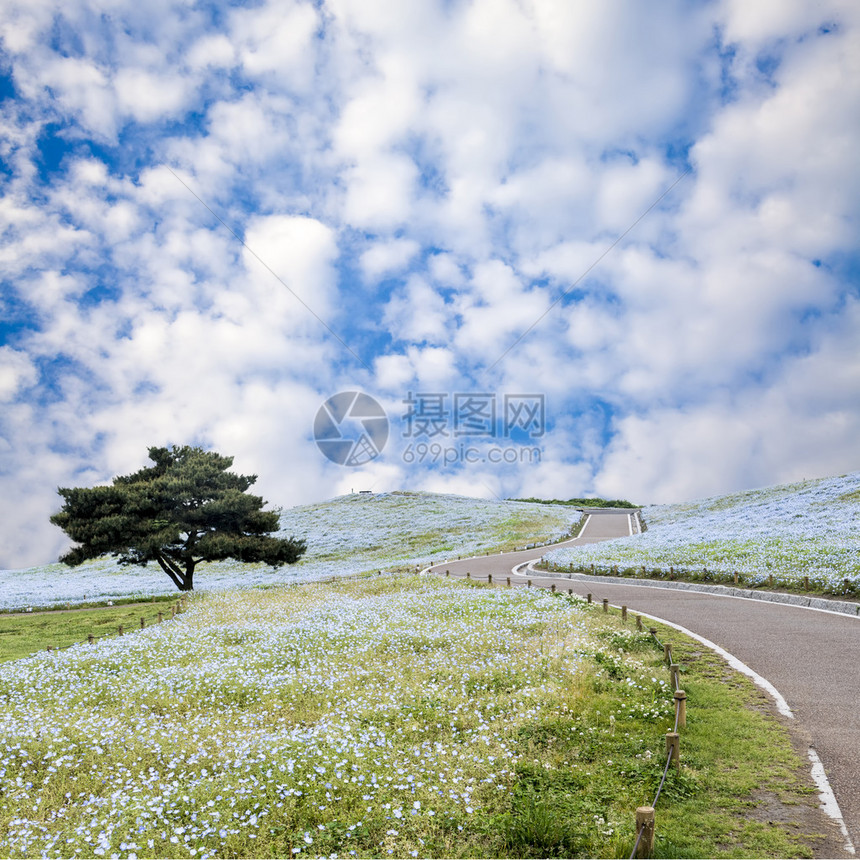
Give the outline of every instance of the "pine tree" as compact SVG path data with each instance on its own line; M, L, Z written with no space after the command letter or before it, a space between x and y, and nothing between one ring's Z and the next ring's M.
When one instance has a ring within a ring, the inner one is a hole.
M297 561L307 548L304 540L277 538L269 534L279 529L278 512L263 510L263 498L245 493L258 476L244 476L228 471L234 458L188 446L168 448L150 447L147 453L155 465L126 476L117 476L109 486L58 489L65 502L60 512L52 516L50 520L78 544L59 559L70 567L104 555L114 555L122 565L144 565L156 561L180 591L192 590L195 567L201 562L232 558L242 562L262 562L277 567Z

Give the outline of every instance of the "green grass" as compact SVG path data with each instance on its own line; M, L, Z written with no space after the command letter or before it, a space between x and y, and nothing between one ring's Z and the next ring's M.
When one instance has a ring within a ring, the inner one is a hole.
M679 773L671 768L657 808L656 857L776 857L812 856L816 836L771 823L756 814L757 797L767 795L790 810L808 804L814 792L804 761L795 753L788 735L763 695L749 680L729 669L720 658L673 630L658 626L660 641L672 643L674 659L682 665L682 685L688 697L688 721L681 733L682 765ZM601 670L591 675L591 689L579 712L549 733L542 764L525 772L521 787L523 806L512 816L522 824L515 853L525 856L562 856L566 853L601 857L627 857L635 835L631 809L651 803L665 762L664 748L652 741L673 728L673 720L656 708L648 714L647 703L626 700L627 668L622 656L642 643L618 637L619 620L615 628L607 621L603 634L610 648L595 655ZM606 825L604 845L597 844L572 823L588 821L589 816ZM666 669L652 656L645 662L658 678Z
M434 577L384 576L369 579L195 596L177 621L99 646L37 657L0 669L0 697L6 716L6 791L0 805L0 852L15 856L95 856L100 838L107 856L279 856L622 857L633 848L635 806L651 802L662 771L665 734L674 719L668 672L651 638L581 600L529 589L496 589ZM670 773L657 811L658 854L681 857L811 857L810 839L753 815L756 796L763 791L789 804L805 804L812 789L805 768L761 694L714 655L674 631L661 631L681 665L688 698L688 726L683 732L681 773Z
M167 603L164 599L133 603L126 603L109 607L76 610L35 612L22 615L0 614L0 662L18 659L47 648L62 649L74 644L87 641L89 634L96 639L117 635L120 624L126 633L139 629L141 616L147 626L158 623L158 613L162 612L164 618L170 618L170 606L178 604L178 596L172 596Z
M568 500L551 499L542 499L533 497L523 498L509 499L509 501L516 501L552 505L562 505L579 507L610 508L636 509L641 507L627 500L595 498L572 498Z

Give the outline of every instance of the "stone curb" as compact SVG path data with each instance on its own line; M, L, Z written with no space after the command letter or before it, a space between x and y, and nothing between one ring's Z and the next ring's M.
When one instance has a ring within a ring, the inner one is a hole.
M597 583L604 582L683 590L771 602L829 611L856 617L860 616L860 603L833 600L797 595L737 588L728 586L681 582L610 576L597 576L577 573L569 574L536 570L531 562L528 567L535 575Z

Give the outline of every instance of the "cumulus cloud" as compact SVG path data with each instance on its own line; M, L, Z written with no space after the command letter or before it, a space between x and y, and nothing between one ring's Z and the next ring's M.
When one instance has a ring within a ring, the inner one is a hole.
M409 239L395 239L387 242L377 243L361 254L359 262L364 275L369 281L374 282L383 277L397 273L406 268L412 259L420 250L419 242Z

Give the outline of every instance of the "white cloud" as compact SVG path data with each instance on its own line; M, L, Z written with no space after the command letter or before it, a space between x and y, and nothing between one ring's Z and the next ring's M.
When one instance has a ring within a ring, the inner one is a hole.
M375 360L375 382L381 389L404 395L406 387L424 391L452 391L458 377L455 354L451 349L440 346L429 346L423 347L409 346L404 353L381 356Z
M450 338L450 333L453 327L453 309L437 291L420 276L412 276L403 289L397 292L387 304L383 319L388 330L396 340L421 343L428 342L438 345Z
M852 405L852 395L860 389L860 361L856 348L856 333L860 324L860 304L851 300L811 353L786 360L777 378L766 386L758 385L709 397L706 402L673 408L658 407L622 418L595 482L598 490L607 496L625 493L642 501L662 503L712 495L741 488L761 486L825 474L839 474L860 459L860 416Z
M854 4L840 0L810 4L800 0L766 0L753 4L746 3L741 0L727 0L722 6L721 13L724 23L726 41L738 42L754 50L766 42L801 36L807 31L823 24L830 24L856 11Z
M188 63L191 68L197 71L210 68L229 68L236 62L236 47L225 34L210 34L201 37L194 44L188 54Z
M258 7L234 12L232 16L232 37L246 72L253 76L278 76L280 87L285 85L305 89L310 82L313 72L313 60L312 41L319 24L318 14L310 2L271 2Z
M117 131L116 99L107 74L96 64L87 60L73 57L62 57L49 60L41 71L41 81L55 96L63 112L79 118L86 129L102 138L113 139Z
M521 280L509 266L497 260L490 260L475 267L471 281L472 291L459 296L455 303L461 322L454 338L455 342L464 353L476 354L488 363L494 361L513 339L511 335L518 334L537 320L545 311L549 303L545 292L524 288Z
M119 109L140 122L148 122L178 115L187 104L189 97L189 82L185 78L155 73L141 68L124 68L119 70L114 80L114 84Z
M246 232L245 264L252 278L262 292L271 298L271 308L294 309L294 316L307 316L307 310L296 306L296 296L319 316L328 315L335 278L333 264L339 252L333 230L316 219L298 216L272 216L252 219ZM276 283L268 271L262 271L260 261L277 274L289 290Z
M409 239L395 239L387 242L377 243L361 254L359 261L363 273L366 279L371 282L406 268L412 259L420 250L419 242Z
M0 401L10 401L14 399L20 390L35 383L37 378L37 372L32 360L27 354L13 349L7 346L0 346Z
M412 211L417 170L411 159L403 155L391 154L387 156L361 160L356 166L345 170L345 179L347 187L343 209L343 218L352 226L375 230L392 229L407 222Z

